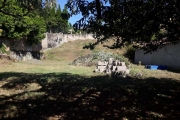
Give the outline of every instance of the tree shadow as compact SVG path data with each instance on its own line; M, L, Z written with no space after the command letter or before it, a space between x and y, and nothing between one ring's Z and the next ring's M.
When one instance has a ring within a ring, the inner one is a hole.
M167 71L175 73L180 73L180 69L171 68L167 68Z
M163 78L163 79L152 78L144 79L145 80L129 78L119 80L111 78L107 76L96 76L88 77L70 74L68 73L58 73L38 74L18 73L8 72L6 73L0 73L0 92L6 92L9 94L1 93L0 102L0 119L17 119L30 120L63 119L69 119L102 120L127 119L132 120L137 119L180 119L180 100L178 96L180 95L180 82L175 80Z

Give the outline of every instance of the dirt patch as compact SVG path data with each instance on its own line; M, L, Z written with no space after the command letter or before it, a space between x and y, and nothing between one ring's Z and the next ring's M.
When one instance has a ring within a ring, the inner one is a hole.
M0 53L0 65L8 65L12 63L12 61L8 55L1 55Z
M45 63L41 60L35 59L31 59L24 61L25 63L36 64L41 64Z
M11 61L4 59L0 59L0 65L3 65L11 63Z

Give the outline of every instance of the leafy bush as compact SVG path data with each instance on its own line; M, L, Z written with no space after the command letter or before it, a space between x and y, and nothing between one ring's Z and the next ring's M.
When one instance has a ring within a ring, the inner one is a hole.
M96 52L98 53L93 53L92 56L93 56L93 60L98 59L96 60L104 61L108 61L109 58L113 57L113 54L108 52Z

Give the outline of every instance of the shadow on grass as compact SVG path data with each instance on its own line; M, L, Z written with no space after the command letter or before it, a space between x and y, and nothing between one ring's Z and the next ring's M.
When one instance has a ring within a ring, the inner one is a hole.
M167 71L175 73L180 73L180 69L178 69L168 68Z
M180 93L180 82L166 78L162 79L150 78L142 80L138 79L123 79L119 80L111 79L106 76L99 76L87 77L69 74L70 73L60 73L38 74L16 73L0 73L0 90L1 94L0 99L0 119L44 120L49 119L49 120L64 119L64 120L69 119L97 120L126 119L132 120L153 119L180 119L180 101L179 97Z

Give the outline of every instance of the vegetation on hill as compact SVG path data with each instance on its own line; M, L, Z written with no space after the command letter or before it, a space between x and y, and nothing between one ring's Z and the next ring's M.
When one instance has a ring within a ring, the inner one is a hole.
M81 56L85 56L92 53L104 52L105 53L107 52L115 54L123 54L125 53L125 49L120 49L122 50L116 49L108 49L101 44L97 45L97 47L96 48L92 50L88 49L83 49L83 46L89 43L93 43L95 41L93 40L76 40L76 41L65 43L59 47L60 48L50 50L46 52L47 58L49 59L56 60L60 60L58 61L64 60L68 61L71 60L71 62L77 58L77 57ZM110 41L106 44L110 45L113 44L113 43L114 42Z

